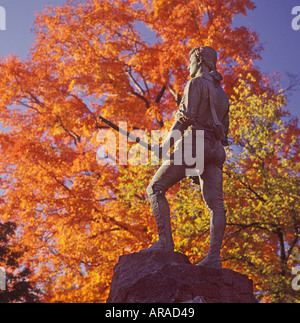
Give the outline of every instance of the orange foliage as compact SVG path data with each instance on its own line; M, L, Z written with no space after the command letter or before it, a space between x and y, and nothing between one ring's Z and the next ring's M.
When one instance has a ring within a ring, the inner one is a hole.
M223 75L226 92L238 98L242 93L234 93L234 87L249 73L255 77L247 81L258 95L264 93L263 79L252 60L259 59L262 48L257 34L244 27L232 29L232 17L255 7L251 0L171 0L116 0L91 0L81 1L69 0L62 8L49 6L36 19L35 26L36 40L25 62L12 55L0 60L0 120L4 128L0 133L1 156L0 161L2 192L1 219L15 222L18 226L16 242L24 252L23 262L33 270L32 278L43 291L43 300L51 302L103 302L107 299L113 267L120 255L137 251L148 246L155 236L156 232L145 190L155 170L153 166L99 166L96 160L98 119L99 113L114 122L127 121L129 131L135 128L150 130L168 127L188 77L188 52L195 47L208 45L220 50L219 70ZM207 248L205 236L193 235L188 224L201 228L198 233L203 233L208 226L188 212L187 206L193 199L199 199L196 190L185 205L178 205L180 217L174 220L177 247L196 261ZM245 208L256 207L248 195L235 200L228 195L228 203L233 208L242 200ZM287 144L291 144L293 127L281 137ZM245 189L244 182L235 176L236 191ZM176 207L178 187L169 192ZM238 126L233 125L232 135L239 144ZM261 183L262 178L253 172L252 182ZM237 241L243 253L243 235ZM195 249L195 243L202 244L203 250ZM267 95L272 96L273 90L269 87ZM203 212L203 206L198 204L199 212ZM291 152L284 150L286 157ZM227 171L230 177L233 168ZM245 116L245 124L250 120Z

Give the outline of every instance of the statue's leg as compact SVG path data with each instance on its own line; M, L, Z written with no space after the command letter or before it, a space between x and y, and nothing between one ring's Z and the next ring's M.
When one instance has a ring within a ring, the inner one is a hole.
M159 241L149 248L147 249L141 250L141 253L145 253L153 251L170 252L174 252L174 244L172 236L172 231L170 217L170 210L168 202L165 196L167 190L185 177L185 168L182 166L175 165L171 159L169 166L166 162L162 165L155 175L147 189L148 194L150 199L151 208L158 228L159 236Z
M223 200L223 177L222 166L218 166L213 164L209 164L205 166L205 171L201 176L201 180L200 180L203 197L207 208L210 214L210 247L209 252L207 256L200 264L200 266L204 266L221 269L222 267L222 263L220 255L220 251L222 246L223 237L225 232L226 222L226 213Z

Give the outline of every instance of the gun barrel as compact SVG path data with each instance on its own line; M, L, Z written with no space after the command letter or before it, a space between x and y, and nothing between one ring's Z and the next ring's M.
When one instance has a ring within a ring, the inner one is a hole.
M148 144L142 140L138 137L136 137L123 129L119 127L113 123L101 116L99 116L99 119L108 125L108 126L117 131L128 138L139 144L144 147L150 151L151 151L151 145Z

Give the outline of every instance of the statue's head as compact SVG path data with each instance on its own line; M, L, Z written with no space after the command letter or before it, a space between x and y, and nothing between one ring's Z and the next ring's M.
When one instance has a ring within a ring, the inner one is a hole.
M204 47L199 47L192 50L189 55L190 57L191 64L189 68L191 77L195 77L199 71L211 73L217 83L222 81L222 76L216 71L217 69L216 65L217 63L217 53L212 47L206 46L202 46Z
M190 53L190 58L191 60L194 56L198 62L202 64L202 63L206 65L208 67L209 71L213 71L216 70L217 57L217 53L213 48L208 46L203 46L205 47L200 47L193 49Z

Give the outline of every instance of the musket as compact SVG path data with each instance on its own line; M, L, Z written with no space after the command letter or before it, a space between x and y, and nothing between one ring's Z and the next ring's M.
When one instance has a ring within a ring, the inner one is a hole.
M152 149L151 145L148 144L142 140L138 137L136 137L123 129L119 127L113 123L101 116L99 116L99 119L108 125L108 126L122 134L128 138L130 138L130 139L144 147L150 151L152 151ZM200 185L199 176L193 176L195 177L191 177L191 178L196 185Z
M150 151L152 150L151 145L148 144L142 140L138 137L136 137L123 129L119 127L113 123L101 116L99 116L99 119L105 123L111 128L117 131L128 138L135 142L144 147Z

